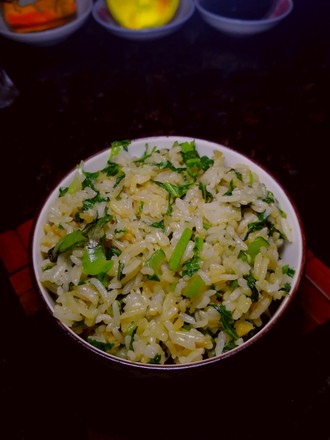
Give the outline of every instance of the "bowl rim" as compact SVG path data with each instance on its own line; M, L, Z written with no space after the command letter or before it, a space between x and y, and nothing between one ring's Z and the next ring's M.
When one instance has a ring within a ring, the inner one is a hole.
M46 298L49 294L39 281L38 276L39 267L36 266L35 253L40 252L36 249L37 243L37 233L42 223L41 218L47 211L46 206L50 204L62 183L67 179L71 178L76 170L76 166L68 171L55 184L53 188L41 203L33 219L28 249L29 259L29 269L33 286L45 307L49 315L69 338L86 352L94 354L97 358L109 363L115 368L126 368L138 371L152 371L161 373L174 371L183 372L187 370L191 371L216 364L230 358L236 357L236 355L257 343L267 335L282 318L294 300L300 287L305 270L307 255L306 235L300 214L294 201L286 189L274 175L263 165L256 160L232 147L212 140L191 136L177 135L157 135L153 136L134 138L130 140L131 144L142 143L161 142L165 140L173 142L195 141L196 145L200 142L209 147L223 151L226 158L226 153L230 153L238 157L234 160L242 159L247 164L263 172L282 193L292 210L299 229L298 235L301 242L299 249L301 254L299 270L296 270L295 281L289 294L280 303L275 313L267 323L253 336L242 344L233 349L219 355L198 361L182 364L148 364L127 360L105 352L95 347L83 339L67 326L53 316L53 311ZM109 146L83 159L84 164L88 166L91 162L101 156L109 154Z
M106 0L96 0L92 9L92 13L93 17L101 26L117 35L122 36L132 37L133 38L138 36L141 37L149 37L151 38L158 34L168 33L175 30L189 20L192 16L195 10L195 0L181 0L178 7L187 7L187 12L181 18L176 18L176 15L167 23L161 26L146 28L137 30L123 27L118 24L112 16L106 4ZM113 23L108 23L102 19L99 15L99 10L101 7L105 7L110 17L113 21Z
M257 25L255 26L261 25L274 24L282 20L292 12L294 5L293 0L285 0L288 2L288 6L287 10L282 13L281 15L274 17L271 16L267 18L255 19L241 19L228 17L217 14L210 11L203 6L202 3L203 0L195 0L195 5L200 14L210 19L220 21L226 24L245 25L250 26Z
M36 43L41 42L45 39L46 40L50 40L53 38L59 38L68 36L70 33L70 31L75 31L84 20L86 20L92 11L93 5L93 0L77 0L77 16L72 20L58 27L36 32L18 33L12 31L5 21L1 11L0 18L0 35L11 39L20 42L25 42Z

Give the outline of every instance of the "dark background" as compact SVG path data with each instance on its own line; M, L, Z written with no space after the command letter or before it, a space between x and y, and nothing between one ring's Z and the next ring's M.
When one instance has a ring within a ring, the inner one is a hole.
M213 140L236 149L262 164L281 182L298 208L305 230L308 248L329 267L330 261L327 212L329 208L329 150L330 4L329 0L296 0L294 10L280 25L265 33L249 37L237 38L224 35L205 24L196 12L189 22L175 34L153 41L136 42L121 39L108 33L90 17L84 26L67 40L53 47L39 48L0 39L0 62L19 90L19 96L11 106L0 111L1 181L1 209L0 232L12 229L36 215L41 204L55 184L81 160L109 146L112 141L156 135L179 135ZM5 439L44 439L148 438L171 439L188 437L193 439L226 438L239 439L302 438L320 440L330 440L328 416L330 407L329 324L304 337L296 327L300 317L298 307L294 306L279 328L259 346L233 363L196 378L182 378L167 380L119 377L87 360L66 341L43 312L30 319L26 318L11 293L11 287L3 277L1 291L1 329L2 350L0 378L4 409L0 414Z

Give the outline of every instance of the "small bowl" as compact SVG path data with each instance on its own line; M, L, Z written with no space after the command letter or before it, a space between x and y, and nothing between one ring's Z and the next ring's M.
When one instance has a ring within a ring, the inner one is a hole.
M193 0L181 0L177 12L171 21L164 26L135 30L126 28L118 24L111 14L106 4L105 0L97 0L93 8L92 14L97 23L98 23L108 31L119 37L131 40L154 40L168 35L180 29L192 16L195 10L195 5Z
M156 374L166 375L172 372L191 372L236 356L257 342L275 326L286 312L296 295L304 270L306 253L305 244L305 237L300 217L290 197L282 187L265 168L235 150L207 140L176 136L159 136L132 140L127 149L129 156L142 157L146 150L146 146L171 149L175 142L182 143L194 141L200 156L212 156L215 151L220 151L224 156L225 166L232 169L238 164L242 164L258 175L260 180L270 192L273 198L271 202L277 200L282 210L281 216L285 212L288 223L292 229L292 241L284 244L280 251L280 256L284 263L295 270L290 281L291 289L287 295L283 297L273 311L268 321L266 320L257 332L241 344L228 351L201 360L178 364L164 364L135 362L113 354L107 353L88 342L54 316L55 299L53 295L40 280L44 258L41 252L41 241L44 234L44 225L48 223L48 216L50 212L56 217L56 210L50 210L54 202L58 197L60 191L69 186L77 172L77 167L69 172L56 186L46 199L34 221L30 250L31 274L38 292L52 318L57 322L69 339L82 348L86 355L92 355L112 368L134 374ZM110 151L106 149L84 161L84 170L92 173L104 168L108 163ZM55 271L54 276L61 275L60 271ZM237 173L238 179L242 177ZM214 203L210 209L214 209Z
M71 21L61 26L51 29L42 31L25 33L19 33L12 31L5 21L2 14L0 14L0 35L6 38L22 43L38 46L51 46L59 43L65 40L82 26L87 20L92 10L93 4L93 0L77 0L77 16Z
M235 17L226 15L221 15L216 11L221 11L221 0L196 0L196 8L203 20L213 28L229 35L238 36L247 36L264 32L272 28L284 20L291 12L293 8L293 0L279 0L274 3L270 2L270 9L260 18L253 19L249 18L241 18L238 11Z

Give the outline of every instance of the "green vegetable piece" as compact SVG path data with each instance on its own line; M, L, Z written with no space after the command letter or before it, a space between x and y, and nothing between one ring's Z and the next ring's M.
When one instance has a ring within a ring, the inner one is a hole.
M164 233L165 229L165 226L163 218L162 220L158 222L154 222L151 224L149 225L152 227L161 229Z
M291 284L289 283L285 283L284 287L283 285L283 290L288 293L290 292L291 288Z
M82 259L84 273L88 275L98 275L109 271L113 265L113 260L107 260L105 254L104 248L100 245L95 246L87 246L85 247Z
M59 190L59 197L63 197L68 191L68 187L60 187Z
M134 163L138 164L143 163L150 157L151 157L153 153L157 150L157 147L155 145L152 149L150 153L149 152L149 147L147 143L145 146L145 150L143 155L139 159L135 160L134 159Z
M190 277L196 272L199 270L201 261L201 258L196 255L192 258L192 259L183 263L183 267L182 274L183 276L187 275Z
M134 336L137 330L137 326L135 322L132 322L129 326L127 333L128 336L130 336L129 348L130 350L134 350L133 344L134 340Z
M87 237L91 240L99 241L104 235L104 232L103 227L109 222L113 220L112 216L108 214L87 224L83 230L84 235L89 236Z
M81 176L83 172L81 165L78 165L77 167L77 171L73 179L68 187L67 192L70 194L74 194L82 188L82 178Z
M248 257L247 252L245 252L241 250L240 251L238 255L238 259L239 257L243 262L248 263Z
M165 183L157 181L154 181L155 185L156 184L165 190L170 194L170 196L181 198L186 194L189 189L193 184L193 182L189 182L178 186L165 181Z
M187 284L182 290L182 295L189 298L193 298L200 294L206 289L206 285L203 279L197 274L194 274L190 279Z
M118 174L120 170L120 166L116 163L112 162L108 162L107 166L106 167L102 169L102 172L106 174L108 176L114 176Z
M89 187L95 190L94 184L94 180L95 180L98 178L99 174L99 172L91 172L83 171L84 177L85 175L85 179L82 183L82 187L84 188Z
M92 345L97 348L103 350L101 351L110 352L114 345L114 343L111 343L103 342L93 338L94 337L89 336L88 338L87 336L87 341Z
M169 266L171 270L175 272L178 268L181 262L183 255L191 237L193 232L191 228L185 228L178 242L177 243L169 260Z
M238 336L235 329L233 325L234 321L233 316L232 318L232 313L225 308L225 306L218 304L210 303L209 305L216 309L220 315L221 322L225 332L234 340L238 339Z
M126 140L117 141L113 141L111 144L110 154L109 157L108 162L111 162L113 157L119 154L122 149L126 151L128 151L128 148L131 142L129 139L124 139Z
M77 230L68 234L58 241L56 245L48 251L48 256L51 262L56 262L59 254L67 252L77 247L82 246L86 243L87 237L79 230Z
M247 275L242 278L246 279L249 289L250 287L251 293L251 298L252 302L257 302L259 298L259 292L256 286L256 280L252 274L253 273L251 273Z
M260 251L261 248L263 247L267 247L269 246L269 242L267 240L260 236L257 236L253 241L253 242L248 245L248 248L246 252L251 258L251 263L253 263L255 258Z
M235 187L234 185L234 181L232 180L231 180L229 185L229 189L223 194L226 196L231 196L233 191Z
M145 265L153 269L154 273L153 275L148 275L147 278L151 280L159 281L159 277L158 272L161 265L165 258L165 254L163 250L161 249L157 249L146 262Z
M295 269L292 268L288 265L284 265L282 268L282 272L283 274L287 274L288 276L293 277L295 273Z
M161 355L159 354L157 354L153 357L155 358L150 359L148 363L149 364L159 364L161 359Z
M204 185L201 181L198 186L202 193L202 196L206 203L213 201L213 196L206 188L205 183Z

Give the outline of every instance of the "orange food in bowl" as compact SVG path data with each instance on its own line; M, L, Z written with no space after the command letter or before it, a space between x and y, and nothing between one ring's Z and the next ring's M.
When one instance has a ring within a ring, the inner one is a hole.
M13 31L21 33L41 31L60 26L70 21L74 18L77 11L77 7L76 0L32 0L23 2L18 0L13 0L13 1L3 3L3 11L4 19Z

